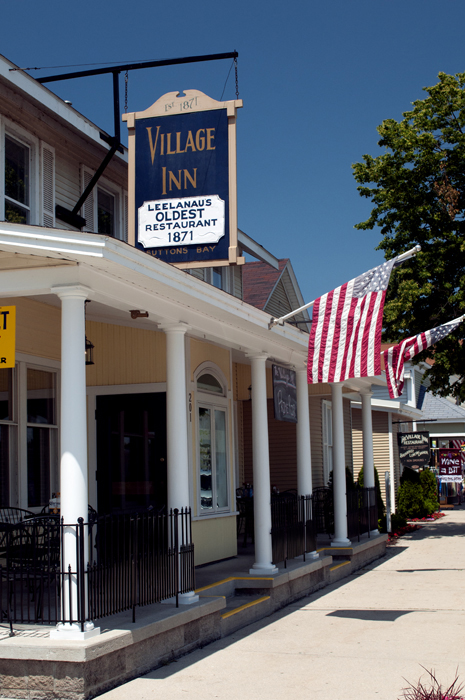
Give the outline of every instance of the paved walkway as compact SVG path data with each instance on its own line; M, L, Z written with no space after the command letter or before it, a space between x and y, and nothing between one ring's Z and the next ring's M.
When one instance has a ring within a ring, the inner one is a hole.
M402 539L389 548L384 558L340 582L306 598L263 620L153 672L100 696L100 700L154 700L161 698L199 700L239 700L395 700L401 697L406 680L416 681L423 672L422 666L433 670L442 683L452 682L456 668L465 682L465 510L447 511L445 517Z

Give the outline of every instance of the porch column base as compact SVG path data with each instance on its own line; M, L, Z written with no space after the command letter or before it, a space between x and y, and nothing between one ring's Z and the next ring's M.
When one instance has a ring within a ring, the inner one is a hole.
M345 538L340 538L333 540L331 543L331 547L347 547L352 545L351 541L349 539Z
M84 624L84 631L81 631L81 626L76 623L71 624L69 623L58 623L55 629L50 631L50 638L57 640L85 640L100 635L100 627L94 627L93 623L89 622Z
M178 599L179 605L188 605L199 602L199 597L194 591L190 591L190 592L179 594ZM171 597L171 598L161 601L162 604L176 604L176 596Z
M255 563L249 571L249 574L254 575L261 575L265 576L279 573L279 569L271 563L268 566L267 564Z

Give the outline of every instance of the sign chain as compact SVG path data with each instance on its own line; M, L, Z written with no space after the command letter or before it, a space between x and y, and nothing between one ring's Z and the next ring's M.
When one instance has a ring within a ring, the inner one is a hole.
M235 77L236 95L236 99L239 99L239 95L238 78L238 65L237 58L238 57L234 58L235 72Z
M124 112L127 113L128 109L128 76L129 78L128 69L125 74L125 97Z

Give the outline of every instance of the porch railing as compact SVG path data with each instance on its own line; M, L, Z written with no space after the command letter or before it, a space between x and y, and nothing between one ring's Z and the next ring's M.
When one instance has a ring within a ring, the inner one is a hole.
M194 546L192 542L190 508L163 514L154 512L130 513L97 517L85 524L81 518L78 524L68 525L53 517L30 518L7 529L0 554L0 594L2 618L12 623L55 624L59 622L79 623L82 628L86 622L131 609L134 622L137 608L174 597L177 605L179 594L194 590ZM73 550L64 549L64 538L72 536ZM63 558L63 551L70 553L67 564Z
M316 549L316 535L312 496L299 496L291 494L273 498L271 505L272 534L272 553L274 565L282 561L287 567L287 560L303 555L304 559L306 554Z
M370 532L378 528L378 512L376 500L376 492L375 487L369 487L365 488L357 488L347 492L348 537L353 538L357 537L360 541L360 536L366 532L370 538Z

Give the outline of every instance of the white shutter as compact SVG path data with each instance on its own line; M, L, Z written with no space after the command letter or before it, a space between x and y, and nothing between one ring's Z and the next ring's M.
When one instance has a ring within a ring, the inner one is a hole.
M332 403L323 399L322 404L322 428L323 450L323 460L324 482L324 486L327 486L330 473L333 469L332 451L333 447L332 426Z
M91 193L90 193L81 209L81 215L86 219L86 224L82 231L96 232L97 228L95 220L95 215L96 207L94 206L95 188ZM92 172L81 165L81 193L83 193L86 187L87 187L93 176Z
M55 227L55 152L54 148L41 141L41 221L42 225L51 228Z
M123 193L123 224L122 228L123 236L123 240L128 243L128 194L125 190Z

